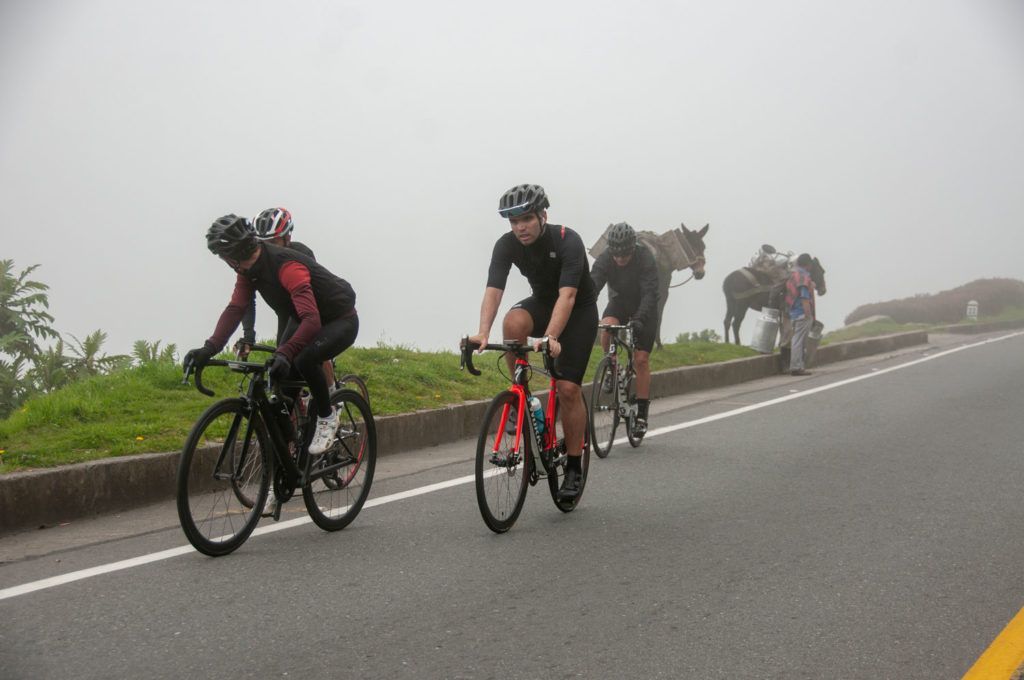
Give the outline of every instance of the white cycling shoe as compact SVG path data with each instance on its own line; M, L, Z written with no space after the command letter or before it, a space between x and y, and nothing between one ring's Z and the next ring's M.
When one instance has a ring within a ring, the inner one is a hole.
M324 418L318 417L313 437L309 447L309 453L313 455L318 455L324 453L333 445L339 422L339 412L333 408L330 417Z

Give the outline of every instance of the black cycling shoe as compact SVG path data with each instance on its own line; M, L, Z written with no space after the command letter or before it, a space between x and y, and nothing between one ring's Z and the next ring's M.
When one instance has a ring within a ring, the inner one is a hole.
M579 495L581 488L581 473L575 469L569 468L565 473L562 484L558 492L558 500L570 500L574 499Z

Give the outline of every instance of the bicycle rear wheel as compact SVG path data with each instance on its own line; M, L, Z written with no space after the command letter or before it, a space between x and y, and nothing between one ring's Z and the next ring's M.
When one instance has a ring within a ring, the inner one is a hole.
M249 413L247 403L241 399L225 399L210 406L199 418L193 427L182 450L177 476L177 507L180 523L189 541L199 552L212 556L225 555L238 548L249 536L257 524L270 486L269 440L262 419Z
M343 376L337 381L338 389L348 389L357 392L364 400L367 404L371 404L367 386L365 382L362 378L355 374L350 373Z
M556 431L558 435L555 453L548 476L549 490L555 505L563 512L570 512L576 508L582 498L586 485L589 469L591 446L591 439L590 434L592 427L589 417L589 410L585 408L584 412L588 415L588 421L584 430L584 438L582 449L580 490L576 497L570 500L561 500L557 497L561 482L565 473L568 456L563 427L559 416L556 426ZM558 414L563 413L559 408Z
M478 505L485 524L495 533L504 533L512 527L522 510L529 481L529 469L531 457L531 439L527 423L523 423L520 452L514 453L515 435L514 428L505 427L510 410L518 406L518 396L509 390L496 396L487 409L477 445L475 469L475 483ZM525 417L520 413L517 418Z
M617 400L618 387L617 382L618 378L615 365L606 356L598 365L592 387L592 394L590 402L590 438L594 451L601 459L608 456L613 444L616 430L620 419Z
M334 443L324 454L312 458L310 462L310 480L303 488L303 498L310 516L319 527L327 531L336 531L344 528L358 515L368 496L373 479L377 449L375 423L369 406L359 393L344 389L331 393L331 405L340 412L340 420Z

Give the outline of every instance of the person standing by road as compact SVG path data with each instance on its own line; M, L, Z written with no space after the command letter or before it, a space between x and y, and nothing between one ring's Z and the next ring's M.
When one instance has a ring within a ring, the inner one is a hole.
M815 319L814 285L808 269L813 261L809 253L802 253L798 257L794 268L786 282L785 301L793 328L791 344L790 369L791 375L798 376L811 374L804 367L804 350L806 338Z
M571 500L579 494L582 469L581 457L586 427L586 409L581 388L597 331L596 292L590 274L586 249L580 236L570 228L547 223L548 196L540 185L522 184L509 189L499 200L499 215L509 221L511 230L498 239L493 249L480 314L479 332L468 340L482 346L486 344L502 298L511 266L515 265L530 283L532 294L514 305L504 317L502 327L503 339L525 343L528 337L547 339L558 377L556 388L568 455L567 468L559 494L560 499ZM538 339L533 346L539 350L542 341Z
M591 273L598 295L607 282L609 290L609 302L602 314L601 324L620 325L632 319L635 344L634 367L636 371L637 414L636 425L637 434L642 436L647 429L651 377L649 358L654 345L658 322L658 268L653 254L637 240L636 231L628 224L624 222L611 225L607 234L608 248L595 260ZM610 341L609 333L604 331L601 335L601 347L607 352ZM612 390L610 383L606 391Z

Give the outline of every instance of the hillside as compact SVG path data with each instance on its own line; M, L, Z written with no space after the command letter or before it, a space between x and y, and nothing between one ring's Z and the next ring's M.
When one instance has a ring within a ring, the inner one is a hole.
M922 294L907 298L874 303L859 306L844 319L847 325L872 316L883 315L900 324L912 323L931 324L956 323L964 320L968 301L975 300L979 305L979 314L983 316L995 316L1010 308L1024 308L1024 281L1004 278L976 280L956 288L933 294Z

